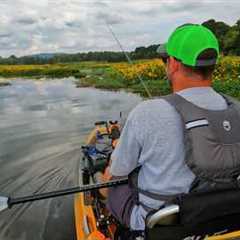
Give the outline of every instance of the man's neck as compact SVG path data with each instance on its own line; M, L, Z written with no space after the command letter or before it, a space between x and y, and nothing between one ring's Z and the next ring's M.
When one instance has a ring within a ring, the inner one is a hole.
M210 87L211 85L211 79L203 79L205 80L199 79L188 79L184 78L186 79L178 79L178 81L174 82L173 83L173 92L177 92L185 89L197 87Z

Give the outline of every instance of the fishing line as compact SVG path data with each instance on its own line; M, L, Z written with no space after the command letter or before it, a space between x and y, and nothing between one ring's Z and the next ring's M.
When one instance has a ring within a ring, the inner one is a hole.
M105 20L106 25L108 28L110 32L120 48L122 52L125 56L129 64L133 65L134 64L129 55L124 49L123 46L114 32L111 25L106 21ZM152 96L145 83L144 82L144 81L141 76L137 72L137 77L140 81L146 92L149 98L152 98Z

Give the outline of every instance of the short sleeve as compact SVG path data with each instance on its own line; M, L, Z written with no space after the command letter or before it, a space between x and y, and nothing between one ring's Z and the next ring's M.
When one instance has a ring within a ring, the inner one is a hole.
M133 127L133 122L131 118L128 118L122 131L121 136L117 145L111 157L112 161L110 171L113 176L125 176L127 175L138 166L138 161L141 151L141 146L137 138L134 126Z

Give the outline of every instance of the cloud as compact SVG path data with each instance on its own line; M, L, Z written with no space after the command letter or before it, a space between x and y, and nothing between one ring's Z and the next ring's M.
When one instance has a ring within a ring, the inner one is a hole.
M112 25L121 24L125 23L124 22L124 18L123 17L119 15L115 15L110 13L111 14L104 12L100 12L96 14L96 18L94 19L100 19L100 22L105 22Z
M8 33L0 33L0 39L5 38L10 38L12 34Z
M65 21L65 25L68 27L73 28L80 28L82 25L82 23L77 21L68 21L66 23Z
M0 56L8 56L14 54L18 56L44 52L76 52L110 50L114 50L119 51L119 47L113 38L106 25L106 22L111 25L115 33L121 42L125 49L130 50L138 46L148 45L166 41L170 33L178 26L187 22L200 23L209 19L213 18L219 21L223 21L231 25L235 23L239 18L240 6L240 2L235 0L222 1L220 0L204 0L200 1L192 0L135 0L127 1L105 0L39 0L35 1L31 0L0 0Z
M37 22L36 21L36 20L32 18L28 17L24 17L17 19L16 22L21 25L31 25Z

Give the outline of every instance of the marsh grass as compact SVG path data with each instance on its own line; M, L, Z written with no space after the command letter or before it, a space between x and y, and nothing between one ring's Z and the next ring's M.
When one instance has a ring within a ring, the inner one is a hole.
M132 65L125 63L87 62L64 64L40 65L0 65L0 76L5 78L14 77L28 78L28 77L36 79L42 78L46 79L63 78L72 76L76 78L75 83L77 87L92 87L111 90L119 90L123 89L146 96L146 92L138 77L140 75L148 88L152 96L159 96L171 93L170 88L166 80L164 65L161 60L157 59L152 60L145 60L137 61ZM217 91L240 99L240 57L223 57L220 60L214 74L213 86Z

